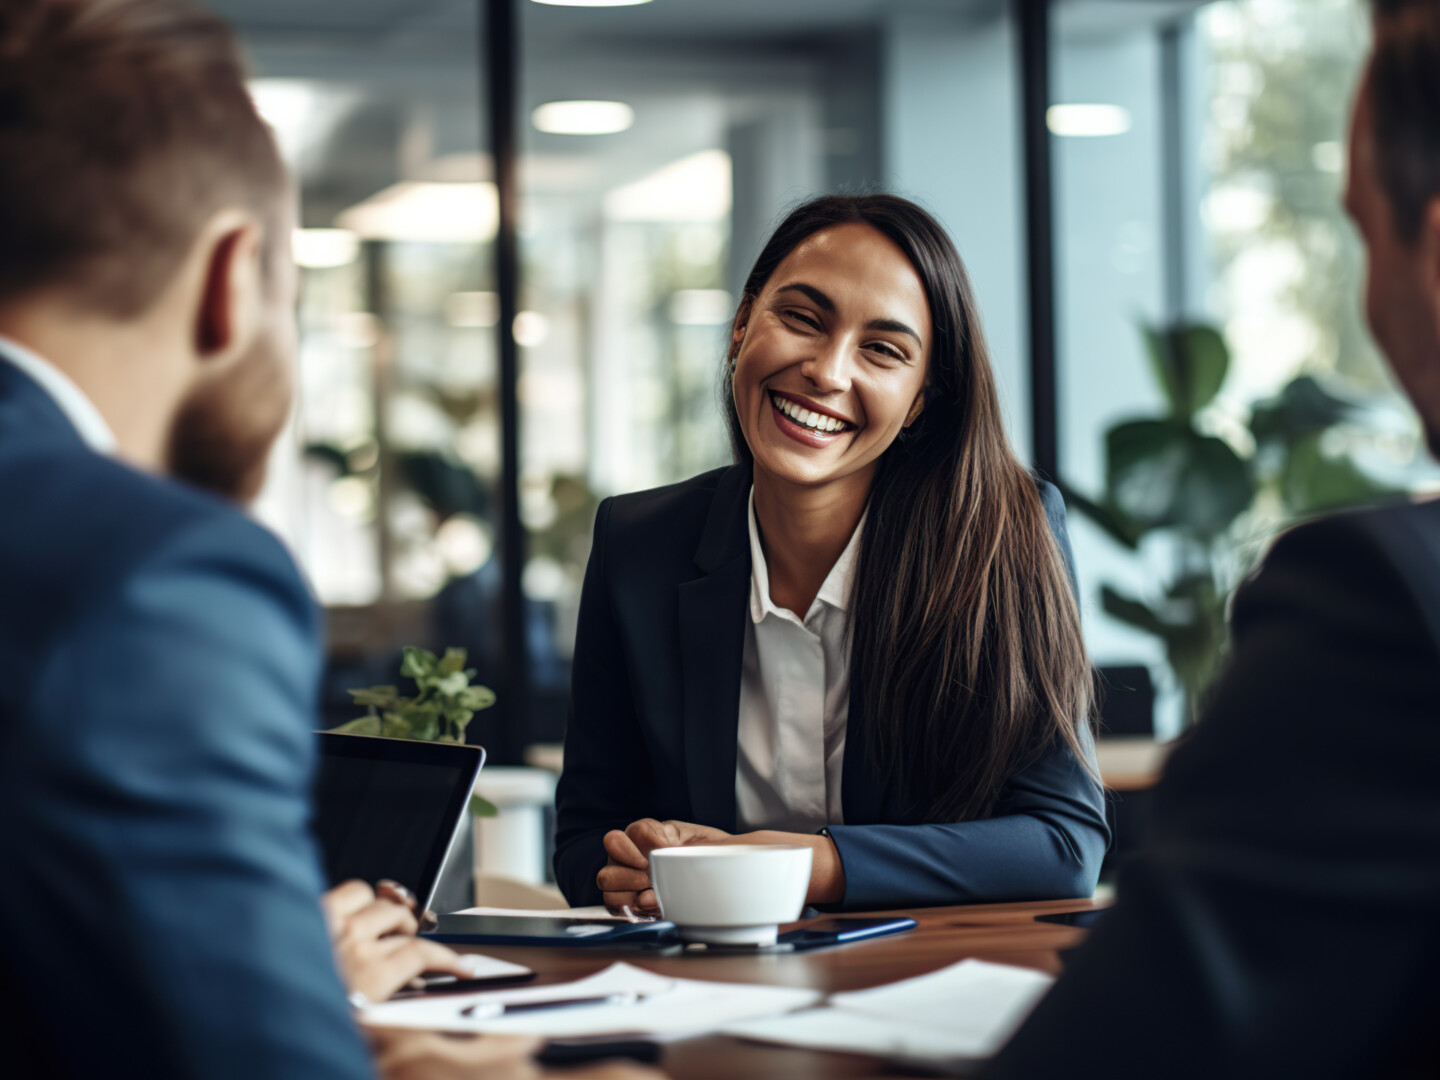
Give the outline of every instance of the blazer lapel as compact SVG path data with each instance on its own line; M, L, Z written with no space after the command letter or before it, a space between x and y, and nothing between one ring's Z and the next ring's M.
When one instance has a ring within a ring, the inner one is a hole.
M747 520L750 467L737 465L721 476L694 560L703 575L678 587L678 608L683 688L683 722L688 785L695 822L733 831L736 821L735 788L739 707L747 600L751 576Z

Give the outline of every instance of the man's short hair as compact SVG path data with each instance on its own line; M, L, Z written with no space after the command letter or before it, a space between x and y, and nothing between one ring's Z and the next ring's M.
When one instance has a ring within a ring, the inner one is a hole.
M222 20L187 0L0 0L0 303L52 285L77 290L85 302L121 318L144 310L170 281L207 219L222 207L234 206L253 211L266 223L277 222L286 178L271 133L256 111L245 84L246 67L231 31ZM266 228L268 248L281 240L273 228Z
M1406 241L1417 238L1429 203L1440 196L1440 0L1373 0L1375 40L1369 78L1379 178L1392 207L1398 231Z

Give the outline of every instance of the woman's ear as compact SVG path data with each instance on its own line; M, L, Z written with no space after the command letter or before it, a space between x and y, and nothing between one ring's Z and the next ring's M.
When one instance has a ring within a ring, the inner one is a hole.
M748 327L748 323L753 302L751 298L746 297L741 303L736 313L732 326L732 332L728 355L728 359L732 364L736 360Z
M923 411L925 392L923 388L916 396L906 417L903 427L908 428L915 423Z

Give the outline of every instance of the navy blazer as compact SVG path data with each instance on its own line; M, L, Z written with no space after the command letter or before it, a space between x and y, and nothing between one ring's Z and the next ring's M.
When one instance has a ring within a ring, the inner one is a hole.
M136 1071L155 1078L357 1078L371 1075L367 1052L351 1019L318 903L323 881L309 823L316 690L321 661L317 612L288 555L272 536L227 504L173 482L147 476L89 449L51 398L17 368L0 358L0 872L0 1058L28 1075L91 1077Z
M1233 605L1231 657L1201 720L1167 765L1142 853L1122 871L1116 904L1066 965L1066 973L988 1070L990 1080L1072 1077L1262 1080L1435 1077L1440 1054L1440 770L1440 501L1345 514L1294 529L1282 537Z
M573 668L572 699L557 799L556 876L564 895L575 906L601 902L595 874L606 864L602 836L639 818L678 819L734 831L740 684L751 572L747 514L751 468L733 465L674 486L607 499L600 505L583 589ZM972 902L1090 896L1108 841L1102 788L1070 751L1059 747L1008 780L992 818L951 824L923 824L917 809L866 753L857 726L862 715L853 685L841 789L845 824L829 827L845 869L844 909L947 905ZM1042 499L1068 568L1071 562L1062 502L1053 486L1041 484Z

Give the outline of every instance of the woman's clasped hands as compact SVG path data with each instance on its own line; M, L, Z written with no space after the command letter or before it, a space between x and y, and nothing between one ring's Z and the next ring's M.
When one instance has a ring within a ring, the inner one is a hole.
M718 828L681 821L646 818L634 822L623 830L612 830L602 838L608 861L596 878L605 905L615 914L660 916L660 906L649 875L649 853L659 848L726 843L752 845L784 844L810 846L813 852L811 880L806 903L815 904L839 903L845 896L845 874L836 845L828 836L764 830L734 835Z

